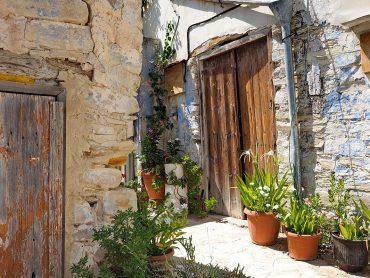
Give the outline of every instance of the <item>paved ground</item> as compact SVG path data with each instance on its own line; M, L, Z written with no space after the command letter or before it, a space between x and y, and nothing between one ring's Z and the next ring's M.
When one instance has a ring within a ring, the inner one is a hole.
M284 235L280 233L278 242L275 246L269 247L264 247L253 244L250 239L248 231L246 227L246 221L227 217L211 216L206 219L200 219L190 218L188 222L188 226L185 230L187 234L192 236L195 247L196 260L201 263L208 263L217 264L232 269L239 264L244 267L245 274L257 278L273 277L277 278L281 277L285 278L336 277L370 277L370 267L368 266L364 272L355 275L351 275L338 269L334 265L330 255L322 255L320 259L308 262L295 261L288 256L286 239ZM185 256L184 249L176 250L175 256L181 257Z

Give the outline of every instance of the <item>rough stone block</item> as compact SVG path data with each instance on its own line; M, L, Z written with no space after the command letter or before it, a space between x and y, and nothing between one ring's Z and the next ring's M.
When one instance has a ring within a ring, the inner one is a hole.
M90 27L86 26L80 26L72 24L66 23L59 23L48 21L33 20L26 24L25 39L34 44L35 44L35 47L64 50L71 51L79 51L85 53L91 52L94 45L92 40L90 31Z
M134 208L132 209L137 210L137 197L135 191L132 189L125 188L121 188L121 189L105 192L103 196L103 208L104 216L110 217L114 215L118 210L125 210L129 208Z
M33 19L37 18L42 19L79 24L86 24L88 20L88 14L89 14L87 5L84 1L78 0L56 0L52 1L42 0L2 0L0 3L0 17L6 17L11 14L18 16L22 16Z
M94 169L90 169L85 172L81 180L89 186L87 187L91 187L97 189L107 190L111 189L118 188L122 179L121 173L118 169L110 168L98 168Z
M73 238L75 242L87 242L92 241L93 232L93 228L91 225L87 225L83 224L83 225L78 226L76 230L74 231Z
M26 22L26 18L20 18L10 17L6 19L0 18L0 48L5 49L3 50L8 50L14 53L21 54L27 53L28 49L24 47L24 31ZM1 6L0 9L1 11Z
M77 204L75 205L74 212L74 225L77 225L90 224L94 222L94 216L91 208L88 202L83 202L79 204Z

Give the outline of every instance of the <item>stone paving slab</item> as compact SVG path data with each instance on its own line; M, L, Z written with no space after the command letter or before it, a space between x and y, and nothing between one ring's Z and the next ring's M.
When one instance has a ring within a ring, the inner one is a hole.
M350 277L370 277L369 265L364 272L353 274L349 274L337 268L334 263L330 255L320 255L321 258L308 262L295 261L288 256L286 239L284 234L280 234L277 245L269 247L259 246L252 243L248 231L246 220L240 220L228 217L222 217L212 215L205 219L189 218L188 225L185 229L187 236L192 236L195 247L195 254L197 262L206 264L210 263L233 269L239 264L243 267L245 274L256 278L278 277L289 278L308 278L313 277L317 278ZM185 257L185 251L181 248L174 254L178 257Z

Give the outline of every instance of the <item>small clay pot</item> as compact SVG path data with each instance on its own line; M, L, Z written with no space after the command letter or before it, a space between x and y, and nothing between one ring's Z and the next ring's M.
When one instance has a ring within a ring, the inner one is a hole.
M248 222L248 227L250 235L252 242L258 245L268 246L273 245L277 242L277 240L280 228L280 224L276 218L276 213L270 213L251 211L245 208L244 212L246 213Z
M156 174L151 172L147 172L143 171L142 174L144 184L150 200L163 200L165 196L165 187L164 185L158 190L160 191L155 191L152 186L153 181Z
M311 235L300 235L290 232L286 231L285 233L287 237L288 247L289 256L294 259L304 261L306 261L317 259L318 247L321 235L320 233L315 234Z
M174 256L174 250L172 247L167 253L163 255L151 256L149 257L149 261L151 269L158 273L162 272L166 272L169 270L169 266L167 262Z
M367 240L347 240L341 237L337 233L333 233L332 236L334 252L334 258L339 268L345 271L350 272L359 272L363 270L368 264L369 256L368 244Z

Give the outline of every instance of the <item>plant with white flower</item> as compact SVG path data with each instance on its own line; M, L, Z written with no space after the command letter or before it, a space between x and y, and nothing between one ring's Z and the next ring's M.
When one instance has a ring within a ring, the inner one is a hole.
M253 174L245 174L244 180L241 176L236 178L236 185L240 192L241 198L246 208L252 211L265 212L277 212L285 201L285 199L291 183L288 178L288 169L280 178L278 168L277 159L273 152L270 152L262 156L263 160L261 160L257 153L255 156L250 150L242 153L241 157L248 158L252 161L253 169Z

